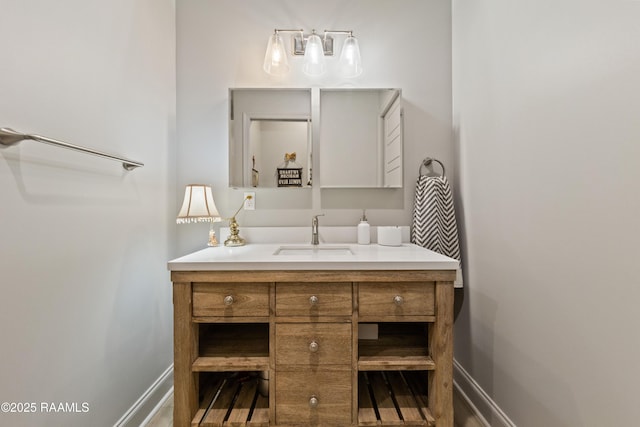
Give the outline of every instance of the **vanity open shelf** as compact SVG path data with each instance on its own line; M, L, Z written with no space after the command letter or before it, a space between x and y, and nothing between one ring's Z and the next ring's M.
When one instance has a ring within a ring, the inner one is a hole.
M209 270L205 271L172 271L174 294L174 427L234 426L249 427L331 426L340 427L413 425L418 426L453 427L452 390L453 281L456 270L313 270L226 271ZM377 335L360 338L359 325L368 323L377 325Z
M358 426L400 425L427 426L436 425L433 415L428 407L427 390L427 376L425 372L415 371L408 372L398 371L374 371L370 372L361 372L358 377Z
M265 371L269 369L269 324L259 323L242 324L203 323L199 325L199 347L198 356L193 363L192 368L193 372L210 371Z
M378 324L378 338L374 340L358 340L358 371L411 370L435 370L435 364L428 351L428 323L393 323L387 322Z
M269 421L268 398L259 393L259 378L256 372L239 374L225 374L217 373L201 379L202 392L199 405L191 425L206 427L239 426L262 427L269 427Z

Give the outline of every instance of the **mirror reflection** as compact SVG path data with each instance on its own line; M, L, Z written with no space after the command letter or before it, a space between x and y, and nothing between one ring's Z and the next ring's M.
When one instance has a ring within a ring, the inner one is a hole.
M234 187L275 188L308 188L319 178L321 188L401 188L403 184L403 150L401 89L317 89L312 93L311 89L264 88L258 89L230 89L229 155L229 186ZM315 148L320 151L315 163L320 173L313 175L312 124L320 138Z
M303 188L312 186L311 89L230 89L229 163L229 186L234 187L279 188Z
M401 188L403 184L402 137L402 121L401 94L399 89L320 89L320 128L319 157L320 183L322 188Z
M249 181L252 187L298 187L311 186L311 156L310 143L311 128L310 121L304 120L252 119L249 125L249 149L248 154L251 158L251 174L245 178L245 184Z

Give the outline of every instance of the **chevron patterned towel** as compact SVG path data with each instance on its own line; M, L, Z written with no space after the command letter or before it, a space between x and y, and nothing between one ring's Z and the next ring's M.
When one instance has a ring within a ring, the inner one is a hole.
M452 193L446 176L432 176L420 175L417 181L416 188L413 218L413 224L411 232L411 241L418 245L461 261L457 228ZM462 275L459 267L455 283L457 287L462 286Z

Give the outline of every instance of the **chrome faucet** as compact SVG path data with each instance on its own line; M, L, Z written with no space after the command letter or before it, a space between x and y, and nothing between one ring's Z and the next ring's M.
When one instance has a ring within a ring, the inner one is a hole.
M312 221L312 228L311 226L312 232L312 239L311 244L314 245L318 245L319 243L319 235L318 231L319 227L318 217L320 216L324 216L324 214L321 214L313 216Z

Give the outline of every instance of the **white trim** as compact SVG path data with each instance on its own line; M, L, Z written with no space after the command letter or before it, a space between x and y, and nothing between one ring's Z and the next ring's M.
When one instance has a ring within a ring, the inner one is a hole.
M455 391L454 395L455 395L463 401L467 409L473 416L474 420L480 425L484 427L491 427L490 425L482 415L478 409L471 400L462 389L462 388L454 379L453 383ZM468 424L462 424L465 426Z
M114 427L121 427L144 426L159 409L162 405L170 396L173 391L173 364L171 364L161 375L142 395L127 411L114 425Z
M141 426L147 426L147 425L159 411L164 405L168 400L172 398L174 389L172 385L165 395L150 412L140 425Z
M496 427L517 427L501 409L461 365L454 359L454 385L460 394L467 402L470 408L475 412L477 416L487 427L491 426Z

